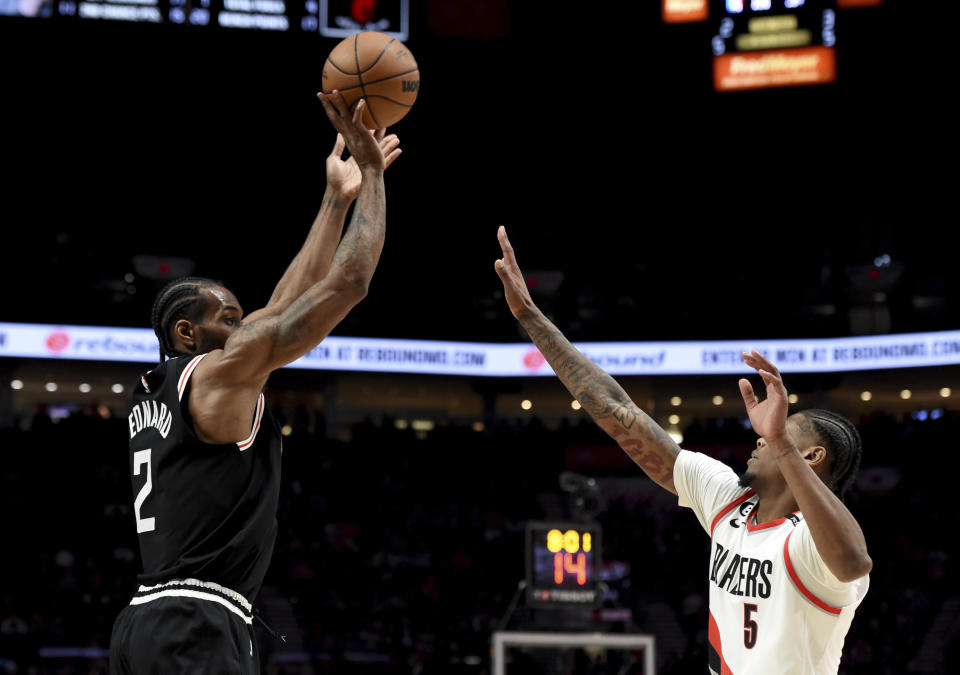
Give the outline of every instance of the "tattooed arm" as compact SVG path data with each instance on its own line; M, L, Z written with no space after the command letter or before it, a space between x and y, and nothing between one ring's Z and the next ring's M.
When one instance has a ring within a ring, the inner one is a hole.
M360 168L362 177L358 197L350 222L333 258L330 269L324 278L306 290L279 314L245 322L228 339L223 349L210 352L198 365L192 377L189 405L197 435L208 443L228 443L243 440L250 433L251 413L270 372L306 354L325 338L329 333L365 295L382 251L385 229L384 156L379 143L363 126L362 117L365 106L362 100L351 115L340 95L335 93L330 97L321 99L328 116L345 139Z
M329 271L336 248L340 240L347 212L359 193L362 180L362 172L354 157L342 158L346 143L342 133L338 133L334 147L326 160L327 185L318 214L300 251L288 267L265 307L246 316L243 322L248 323L264 317L278 315L312 285L320 281ZM386 135L384 128L373 132L384 156L384 168L388 168L401 153L398 137L394 134Z
M653 480L674 494L673 469L679 448L664 430L644 412L638 408L618 383L571 344L553 323L548 320L533 302L516 261L512 247L502 226L497 233L504 257L496 261L495 268L503 283L507 301L511 310L564 385L603 430L609 434L635 463Z

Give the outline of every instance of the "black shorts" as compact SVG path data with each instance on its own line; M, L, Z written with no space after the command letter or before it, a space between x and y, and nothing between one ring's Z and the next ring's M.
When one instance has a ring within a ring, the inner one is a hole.
M175 674L256 674L260 672L259 656L252 626L252 619L242 607L233 607L229 601L179 595L168 595L149 599L141 604L130 604L121 611L114 623L110 645L110 675Z

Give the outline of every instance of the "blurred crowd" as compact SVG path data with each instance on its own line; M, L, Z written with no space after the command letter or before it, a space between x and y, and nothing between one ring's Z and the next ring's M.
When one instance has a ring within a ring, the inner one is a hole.
M256 623L265 673L491 674L491 635L498 627L558 628L558 614L543 618L526 607L517 585L524 579L524 529L528 520L577 517L557 480L570 467L597 480L601 500L594 518L603 526L604 577L609 587L603 608L584 619L595 631L652 633L658 640L658 674L671 675L706 672L707 537L690 511L680 508L628 461L607 461L612 445L585 415L581 423L547 427L535 417L485 427L441 426L417 431L386 417L354 426L348 440L329 438L319 413L304 410L288 422L292 432L285 438L278 541L264 588L255 605L268 625L288 638L285 643ZM111 623L134 589L139 568L124 420L81 411L55 422L41 409L33 419L0 431L0 515L3 536L0 593L0 673L106 673ZM949 462L960 419L947 413L936 419L900 419L881 414L858 420L865 444L861 478L847 502L864 529L874 564L870 591L856 616L846 642L842 675L960 672L960 655L951 608L960 600L954 534L960 525ZM728 461L739 471L756 438L741 420L706 419L685 429L684 445ZM523 666L523 651L511 657L518 673L551 672Z

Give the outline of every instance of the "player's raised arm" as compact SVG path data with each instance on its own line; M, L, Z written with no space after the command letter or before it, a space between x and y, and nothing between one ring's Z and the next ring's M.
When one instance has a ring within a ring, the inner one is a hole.
M359 193L361 182L361 170L354 157L343 158L346 143L342 134L338 133L333 147L325 162L327 184L319 212L301 249L281 278L265 307L246 316L243 322L248 323L264 317L279 314L307 289L322 279L328 272L342 233L347 212ZM384 156L384 168L389 167L402 151L399 147L399 138L394 134L386 134L385 128L372 131L379 143Z
M320 95L325 111L337 130L342 135L360 170L361 178L358 196L348 228L337 248L329 271L324 278L297 297L274 321L254 322L249 324L250 332L238 331L226 344L224 357L232 357L235 351L245 362L236 366L253 374L266 374L300 357L319 343L366 294L383 246L385 227L385 196L383 180L385 158L379 142L361 123L366 101L360 100L351 114L341 96L336 93L329 97Z
M504 258L495 261L495 268L504 286L505 295L510 309L565 386L604 431L614 439L626 453L650 478L676 495L673 479L673 467L680 450L671 437L653 420L636 406L620 385L609 375L573 346L534 304L515 258L514 251L502 225L497 232Z
M788 403L786 390L778 369L757 351L743 354L744 361L758 372L765 384L766 397L762 402L758 400L749 381L743 378L738 382L749 418L755 432L762 437L772 451L774 459L803 514L820 555L831 572L841 581L853 581L867 574L872 567L864 536L856 520L844 504L810 466L798 448L796 440L789 433L787 422ZM809 453L827 452L821 447L813 447Z
M206 442L235 442L249 435L250 414L270 373L304 355L326 337L329 333L366 294L383 247L386 209L383 179L385 160L380 143L362 124L364 101L358 103L352 116L339 93L329 97L321 97L327 115L343 137L360 170L361 180L358 197L348 226L324 278L306 290L279 314L247 322L231 333L222 350L211 351L195 368L189 404L197 433Z

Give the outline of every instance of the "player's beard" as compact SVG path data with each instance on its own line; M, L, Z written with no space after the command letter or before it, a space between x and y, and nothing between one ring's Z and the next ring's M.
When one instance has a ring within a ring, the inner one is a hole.
M196 345L197 349L196 354L201 354L208 353L217 349L223 349L228 335L224 335L221 331L206 330L203 326L198 326L196 341Z
M757 475L745 470L739 477L738 483L740 487L745 488L749 487L755 479Z

